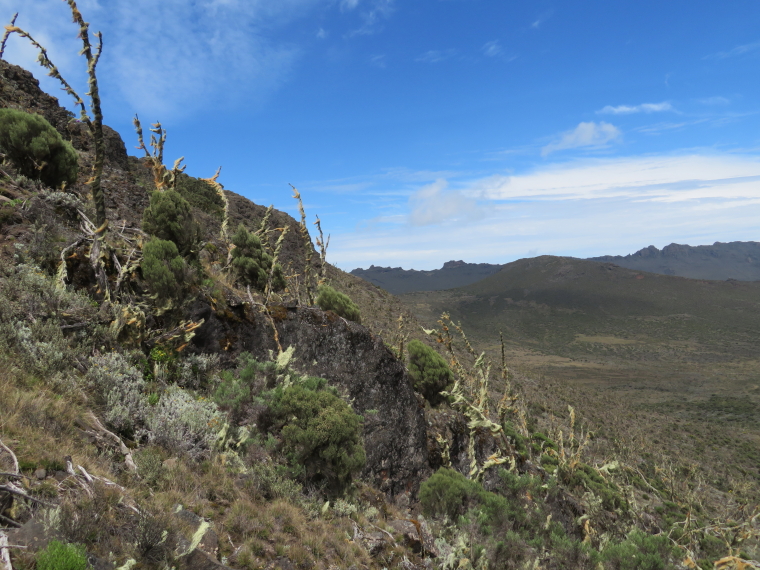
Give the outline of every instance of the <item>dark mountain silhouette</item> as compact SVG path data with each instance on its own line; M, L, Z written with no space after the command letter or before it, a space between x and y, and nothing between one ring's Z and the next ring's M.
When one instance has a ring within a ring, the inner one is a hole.
M612 262L623 267L654 273L699 279L718 280L733 279L743 281L753 281L760 280L760 242L716 242L712 245L691 246L673 243L660 250L653 245L626 256L604 256L589 258L594 261Z
M393 294L401 294L416 291L434 291L466 286L481 280L499 271L504 265L483 263L479 264L451 260L445 263L441 269L427 271L413 270L405 270L400 267L381 267L372 265L367 269L357 268L349 273L367 280Z

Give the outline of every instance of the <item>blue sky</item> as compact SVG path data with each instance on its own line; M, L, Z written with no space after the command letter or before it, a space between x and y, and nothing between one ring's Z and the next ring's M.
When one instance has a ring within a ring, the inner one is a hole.
M331 237L328 259L345 270L376 265L432 270L450 259L496 263L542 254L585 256L630 253L645 246L759 239L760 201L760 2L756 0L667 2L590 0L579 2L468 0L81 0L78 5L94 31L102 30L105 45L99 71L106 123L119 131L130 149L137 143L130 121L137 112L144 125L159 119L168 131L167 162L184 155L189 175L208 177L221 165L223 186L257 202L297 214L288 183L302 191L310 221L318 214ZM17 23L49 48L50 57L83 93L86 72L66 3L61 0L0 0L0 20L19 12ZM58 85L44 76L32 48L16 36L7 43L6 58L33 71L48 92L58 93Z

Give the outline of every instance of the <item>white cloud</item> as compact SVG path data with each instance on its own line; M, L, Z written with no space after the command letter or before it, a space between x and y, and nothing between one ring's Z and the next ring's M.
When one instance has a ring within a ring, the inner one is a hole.
M674 110L672 106L669 102L664 102L660 103L646 103L634 106L625 105L613 106L608 105L596 112L602 114L616 114L614 115L641 113L648 113L668 111Z
M709 198L730 199L760 198L760 160L756 158L693 154L684 156L607 159L575 162L539 169L531 173L515 176L496 175L473 182L469 189L484 199L495 200L529 199L534 200L583 200L621 198L643 201L674 202Z
M211 0L189 4L184 0L134 0L128 3L116 2L100 5L92 0L80 6L86 19L91 23L90 32L103 31L104 47L99 69L99 78L106 101L132 112L136 111L147 118L165 121L178 115L209 107L243 92L253 101L270 93L285 81L299 53L299 49L286 39L272 39L272 30L306 13L320 3L329 4L330 0L282 0L275 2L232 0ZM84 64L76 55L81 46L76 43L77 30L65 3L58 0L0 0L0 7L4 13L20 12L19 23L48 47L52 58L68 79L79 85L85 77ZM33 52L22 38L13 37L8 44L7 59L33 70L38 78L44 74L30 62ZM45 89L54 88L49 81L42 81Z
M331 244L332 261L345 269L374 264L433 270L449 259L463 259L470 262L504 263L525 256L527 252L584 257L608 254L628 254L652 243L660 247L673 242L695 245L724 241L757 239L757 220L760 216L760 157L694 153L680 156L655 156L581 161L549 166L513 176L496 175L459 184L463 189L458 193L467 200L479 195L481 217L440 225L406 225L380 222L364 231L334 232ZM439 182L426 189L426 201L433 204L446 190L445 183Z
M357 7L359 3L359 0L342 0L341 3L341 8L351 10Z
M322 28L319 28L319 29L316 34L316 37L320 39L324 39L328 37L328 32Z
M474 199L467 197L459 191L447 190L448 183L443 179L438 179L437 181L420 189L411 196L409 200L410 211L409 222L414 226L422 226L438 224L448 221L471 221L482 217L482 212Z
M563 133L558 140L543 147L541 153L543 157L553 152L560 150L584 147L600 147L618 139L622 136L619 129L613 125L602 121L598 123L592 122L581 122L575 129Z
M760 49L760 41L755 42L734 47L733 49L726 51L719 52L705 56L703 59L708 60L720 60L732 57L743 55Z
M484 54L489 57L495 57L503 53L502 47L500 45L498 40L488 41L482 48Z

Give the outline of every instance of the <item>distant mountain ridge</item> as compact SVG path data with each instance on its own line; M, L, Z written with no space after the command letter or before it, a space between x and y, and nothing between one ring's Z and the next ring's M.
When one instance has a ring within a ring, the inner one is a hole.
M478 264L465 262L461 260L452 260L443 264L441 269L425 271L421 270L405 270L400 267L381 267L372 265L367 269L358 268L351 271L351 274L362 278L393 294L402 294L415 291L434 291L466 286L481 280L499 271L504 265L482 263Z
M760 281L760 241L736 242L716 242L712 245L693 246L673 243L660 249L652 245L627 256L614 256L610 255L588 258L588 261L613 263L625 268L652 273L698 279L723 281L730 279L741 281ZM391 293L397 295L418 291L436 291L468 286L492 275L504 268L505 264L469 263L453 260L444 263L441 269L427 271L377 266L372 265L367 269L358 268L351 271L352 275L358 276Z
M737 242L716 242L712 245L691 246L673 243L660 250L652 245L627 256L613 256L609 255L589 258L590 261L610 262L625 268L660 274L678 276L696 279L717 280L735 279L741 281L760 281L760 242Z

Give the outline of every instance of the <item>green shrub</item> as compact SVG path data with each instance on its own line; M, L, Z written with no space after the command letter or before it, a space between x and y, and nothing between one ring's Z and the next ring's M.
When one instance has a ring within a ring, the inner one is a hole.
M421 485L419 494L421 505L426 516L445 516L454 521L468 511L470 504L477 500L482 488L477 482L466 479L461 473L449 468L441 468Z
M434 350L418 340L414 339L408 343L409 362L408 371L415 390L421 394L434 406L444 400L440 393L449 386L453 379L453 375L446 361Z
M201 232L199 224L194 220L190 204L176 190L152 191L149 207L143 213L142 228L145 232L163 240L167 240L173 242L182 256L187 256L196 251L201 239Z
M294 473L307 481L323 484L329 493L339 493L349 484L353 475L363 468L366 458L362 437L362 417L353 412L350 406L326 386L326 380L319 378L304 378L285 388L281 384L274 392L272 408L281 428L283 447Z
M224 207L224 203L213 186L204 180L192 177L181 172L177 178L176 189L189 203L193 207L197 208L221 221L223 219Z
M672 561L676 558L678 551L670 542L666 535L650 535L635 529L627 536L625 541L608 545L601 553L605 563L604 567L616 570L661 570L672 566Z
M36 570L87 570L90 566L87 559L84 547L80 545L70 544L65 544L56 540L52 540L45 549L41 550L37 555L36 560Z
M78 156L71 144L64 140L51 124L42 116L7 108L0 110L0 146L8 159L13 163L22 175L39 180L48 186L57 187L64 183L71 184L77 181L78 165Z
M187 266L184 260L180 255L177 247L174 242L153 237L143 246L142 274L151 291L161 300L180 298L183 294L186 286Z
M268 281L270 272L272 273L272 289L276 291L283 289L286 285L280 264L276 264L272 268L273 258L263 249L260 238L240 224L233 236L232 241L235 246L232 252L232 263L239 280L245 285L249 285L258 290L264 290Z
M357 305L346 295L337 291L329 285L322 285L319 289L319 293L316 302L319 307L325 311L329 310L334 312L345 319L359 323L361 322L360 311Z

